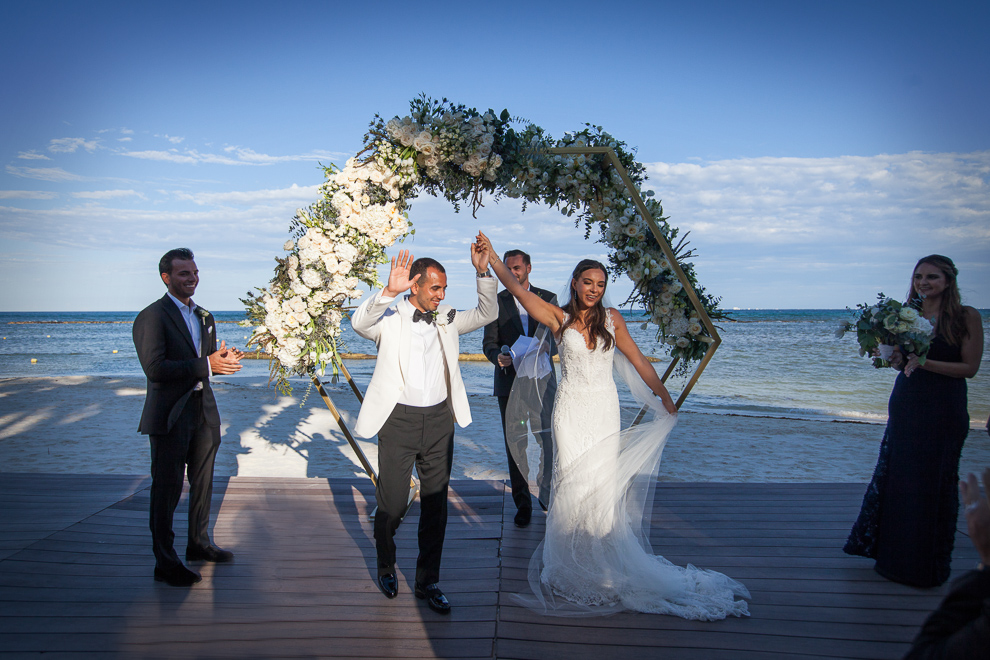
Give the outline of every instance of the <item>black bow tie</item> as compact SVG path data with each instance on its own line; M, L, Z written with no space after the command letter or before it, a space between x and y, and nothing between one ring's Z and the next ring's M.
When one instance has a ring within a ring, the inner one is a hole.
M435 321L435 313L431 312L423 312L415 308L413 316L413 321L418 322L422 321L432 325Z

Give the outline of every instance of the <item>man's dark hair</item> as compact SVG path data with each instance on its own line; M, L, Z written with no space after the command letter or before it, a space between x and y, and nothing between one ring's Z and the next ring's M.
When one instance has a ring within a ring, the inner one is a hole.
M520 256L522 257L524 262L527 266L531 265L531 260L529 255L523 251L518 249L513 249L505 252L502 259L503 262L507 261L510 258Z
M172 268L172 264L174 260L194 260L194 254L189 248L177 248L168 251L161 259L159 263L159 270L160 274L171 274Z
M422 258L416 259L410 267L409 278L411 280L417 276L415 275L422 275L421 279L425 278L428 268L433 268L445 274L445 269L439 262L431 258L426 257Z

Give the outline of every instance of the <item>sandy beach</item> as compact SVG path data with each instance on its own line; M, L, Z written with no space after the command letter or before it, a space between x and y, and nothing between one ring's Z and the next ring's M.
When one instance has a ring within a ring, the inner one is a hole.
M148 439L136 432L146 386L143 377L72 376L0 378L0 472L28 472L146 474L149 469ZM668 442L660 472L660 481L765 482L867 482L871 476L884 426L857 422L833 422L684 412ZM234 377L213 382L223 420L223 443L215 463L218 476L345 477L365 474L316 390L301 407L305 386L288 397L279 395L260 377ZM457 431L452 479L507 479L497 402L493 396L471 395L472 425ZM961 472L976 471L990 464L990 440L984 432L973 429L962 455ZM358 411L357 400L342 382L329 390L350 425ZM371 464L377 465L376 442L358 439Z

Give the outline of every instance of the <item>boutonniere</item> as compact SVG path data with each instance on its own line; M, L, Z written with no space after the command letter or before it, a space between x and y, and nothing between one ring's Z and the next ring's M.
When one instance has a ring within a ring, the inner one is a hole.
M211 313L203 307L197 306L194 311L194 312L201 320L204 325L206 325L207 320ZM207 326L207 332L212 334L213 326Z
M447 325L453 322L456 315L456 310L452 309L448 312L445 320L439 316L438 312L433 312L434 316L434 321L438 327L442 327Z

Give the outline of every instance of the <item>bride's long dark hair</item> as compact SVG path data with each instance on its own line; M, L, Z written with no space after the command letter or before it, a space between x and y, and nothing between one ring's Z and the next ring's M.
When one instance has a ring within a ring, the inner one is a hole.
M603 343L603 350L610 350L614 344L614 336L607 330L606 323L608 312L603 303L604 295L604 289L603 293L594 306L587 310L583 319L589 332L590 337L594 345L598 346L599 338ZM602 263L591 259L586 259L579 262L572 273L572 277L569 287L569 298L567 303L561 307L567 314L567 318L560 330L561 334L572 324L577 320L580 310L576 301L575 282L585 271L596 269L601 270L605 276L605 285L607 289L608 271Z

